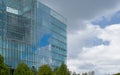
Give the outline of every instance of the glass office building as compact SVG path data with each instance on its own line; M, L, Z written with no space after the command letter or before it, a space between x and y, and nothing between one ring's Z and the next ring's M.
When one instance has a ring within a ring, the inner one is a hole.
M54 11L48 7L44 5L37 0L0 0L0 55L1 53L4 57L5 58L5 62L9 67L14 68L19 64L17 63L23 62L27 64L30 67L35 66L33 67L37 68L44 64L48 64L53 68L62 64L60 63L64 63L66 62L67 48L66 39L67 41L66 32L66 19L59 14Z

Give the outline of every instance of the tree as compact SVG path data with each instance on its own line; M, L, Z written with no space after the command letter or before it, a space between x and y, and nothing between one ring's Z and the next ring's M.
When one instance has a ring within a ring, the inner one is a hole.
M83 73L82 75L87 75L87 73Z
M0 55L0 75L10 75L10 71L8 67L6 66L4 62L4 58Z
M71 75L77 75L76 72L72 72L74 73Z
M36 75L37 71L37 69L33 66L32 65L31 71L32 71L34 75Z
M89 70L88 75L95 75L95 72L94 71L90 71Z
M71 73L68 68L68 72L67 75L71 75Z
M51 69L48 65L44 65L40 67L38 71L37 75L53 75L53 73Z
M18 65L14 72L14 75L35 75L33 73L28 66L24 63L22 63L18 64Z
M112 74L115 75L120 75L120 73L116 73L118 74Z
M70 73L68 69L67 68L66 64L62 63L60 67L57 75L70 75Z
M54 75L57 75L59 72L59 67L56 67L53 72L54 72Z

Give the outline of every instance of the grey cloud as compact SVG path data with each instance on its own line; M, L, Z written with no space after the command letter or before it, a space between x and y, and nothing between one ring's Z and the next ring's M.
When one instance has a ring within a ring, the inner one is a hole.
M119 4L119 0L114 1L116 0L41 0L39 1L50 7L67 18L68 20L68 34L75 34L76 32L76 31L80 30L84 30L86 29L86 25L85 21L91 20L92 19L104 12L110 9L114 9L116 6L118 2ZM70 58L76 57L77 54L74 54L77 53L79 53L82 49L84 47L89 47L87 46L91 47L91 42L88 44L88 41L85 40L90 38L89 37L85 38L84 38L80 40L76 40L75 38L76 43L75 41L73 46L73 42L69 42L70 41L68 37L68 45L69 49L68 47L69 50L68 53L70 56ZM80 37L85 37L83 36L77 36ZM96 44L94 42L93 42L93 44ZM72 36L67 36L70 37ZM93 35L92 38L94 37ZM92 47L93 46L95 45L92 45ZM76 53L72 53L74 52L75 52Z
M114 10L117 6L119 2L120 4L120 0L40 0L40 1L53 9L64 16L68 19L68 51L69 59L67 60L73 59L83 60L84 58L80 57L82 58L78 59L80 58L78 57L81 52L83 47L91 47L92 45L92 47L97 43L93 42L96 40L90 40L93 39L97 36L97 34L92 32L97 32L98 30L93 31L90 33L84 33L88 30L88 32L89 32L94 29L88 29L87 28L86 21L89 21L102 14L104 14L104 12L110 12L107 10ZM93 67L96 65L88 64L84 64L86 65L75 66L77 67L85 69L90 69L88 68ZM102 75L103 74L99 74L100 73L101 73L98 68L98 72L96 69L97 74L95 75ZM84 32L79 33L81 34L77 34L77 31L86 31ZM111 61L109 61L112 62L108 64L116 63ZM104 44L108 45L109 44L105 42ZM85 35L80 35L82 34L87 34ZM92 39L88 40L87 39L91 38ZM91 42L93 43L91 46ZM103 75L106 75L104 73ZM85 67L88 66L90 67ZM76 36L73 36L74 35ZM78 35L80 36L77 36Z
M91 72L94 67L95 69L95 65L90 63L85 63L84 65L80 65L79 68L80 69L90 70L91 68Z
M119 0L114 1L116 0L40 0L41 2L49 6L64 16L68 19L68 32L74 31L78 30L83 29L87 26L84 25L84 21L90 20L94 18L98 15L110 9L114 9L116 6L118 2L119 4ZM77 23L79 20L79 24Z

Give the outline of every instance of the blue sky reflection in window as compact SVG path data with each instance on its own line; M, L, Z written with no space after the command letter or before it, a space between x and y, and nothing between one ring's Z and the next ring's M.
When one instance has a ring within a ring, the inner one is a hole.
M44 34L41 38L39 44L40 47L44 47L49 45L50 43L50 42L52 35L51 33L46 33L48 34Z

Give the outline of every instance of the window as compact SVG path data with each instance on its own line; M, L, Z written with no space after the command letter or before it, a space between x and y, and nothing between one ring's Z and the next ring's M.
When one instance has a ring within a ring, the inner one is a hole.
M7 7L7 12L13 13L14 14L18 14L18 10L15 9L10 7Z

